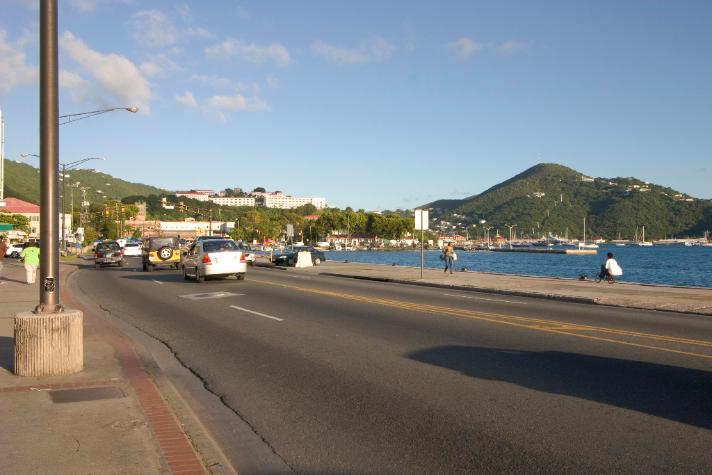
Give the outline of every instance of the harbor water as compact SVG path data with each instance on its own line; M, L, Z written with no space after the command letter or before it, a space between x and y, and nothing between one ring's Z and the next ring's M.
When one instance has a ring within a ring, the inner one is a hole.
M601 264L605 261L607 252L612 252L624 271L621 281L641 283L712 288L712 247L696 246L654 246L650 247L601 245L596 255L580 255L548 254L521 252L457 251L457 260L453 269L459 271L464 268L470 271L477 271L523 275L559 277L577 279L584 273L591 279L595 279ZM402 251L332 251L325 254L328 260L420 267L420 250L404 250ZM443 268L444 264L440 259L441 251L433 250L424 252L424 266L430 268Z

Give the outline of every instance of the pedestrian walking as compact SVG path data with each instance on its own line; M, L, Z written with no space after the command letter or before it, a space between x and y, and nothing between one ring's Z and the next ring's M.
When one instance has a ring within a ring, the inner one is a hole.
M26 272L27 284L30 285L35 284L37 269L40 263L39 255L40 257L40 250L37 243L29 243L22 251L20 254L20 258L24 265Z
M0 237L0 277L2 276L3 266L3 262L8 248L6 239L4 235Z
M454 248L450 241L443 249L443 256L445 264L444 273L450 272L452 274L453 265L455 257L455 253Z

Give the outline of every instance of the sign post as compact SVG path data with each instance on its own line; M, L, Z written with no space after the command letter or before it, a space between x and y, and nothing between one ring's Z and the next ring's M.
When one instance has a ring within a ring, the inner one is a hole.
M421 256L420 263L420 279L423 280L424 256L424 230L428 230L429 218L429 213L427 209L415 209L415 230L421 230L420 237Z

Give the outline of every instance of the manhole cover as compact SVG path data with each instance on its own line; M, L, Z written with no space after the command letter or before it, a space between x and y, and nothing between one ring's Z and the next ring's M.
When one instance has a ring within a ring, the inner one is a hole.
M113 386L106 387L100 387L79 389L59 390L54 390L49 392L51 399L53 403L65 403L91 401L95 400L123 398L125 395L123 391L119 387Z

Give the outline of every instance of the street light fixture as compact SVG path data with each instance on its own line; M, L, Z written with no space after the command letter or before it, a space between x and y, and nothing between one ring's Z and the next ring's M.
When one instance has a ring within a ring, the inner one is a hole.
M66 200L66 170L75 168L84 163L93 160L106 160L106 157L89 157L86 158L66 163L60 163L62 170L61 174L62 182L62 199L61 206L62 210L61 217L61 249L66 251ZM30 156L42 159L39 154L21 153L20 156L24 158Z
M74 122L105 113L114 111L123 110L132 113L136 113L139 111L139 107L133 106L131 107L117 107L98 110L78 113L70 114L59 116L59 125L64 125L69 123Z

